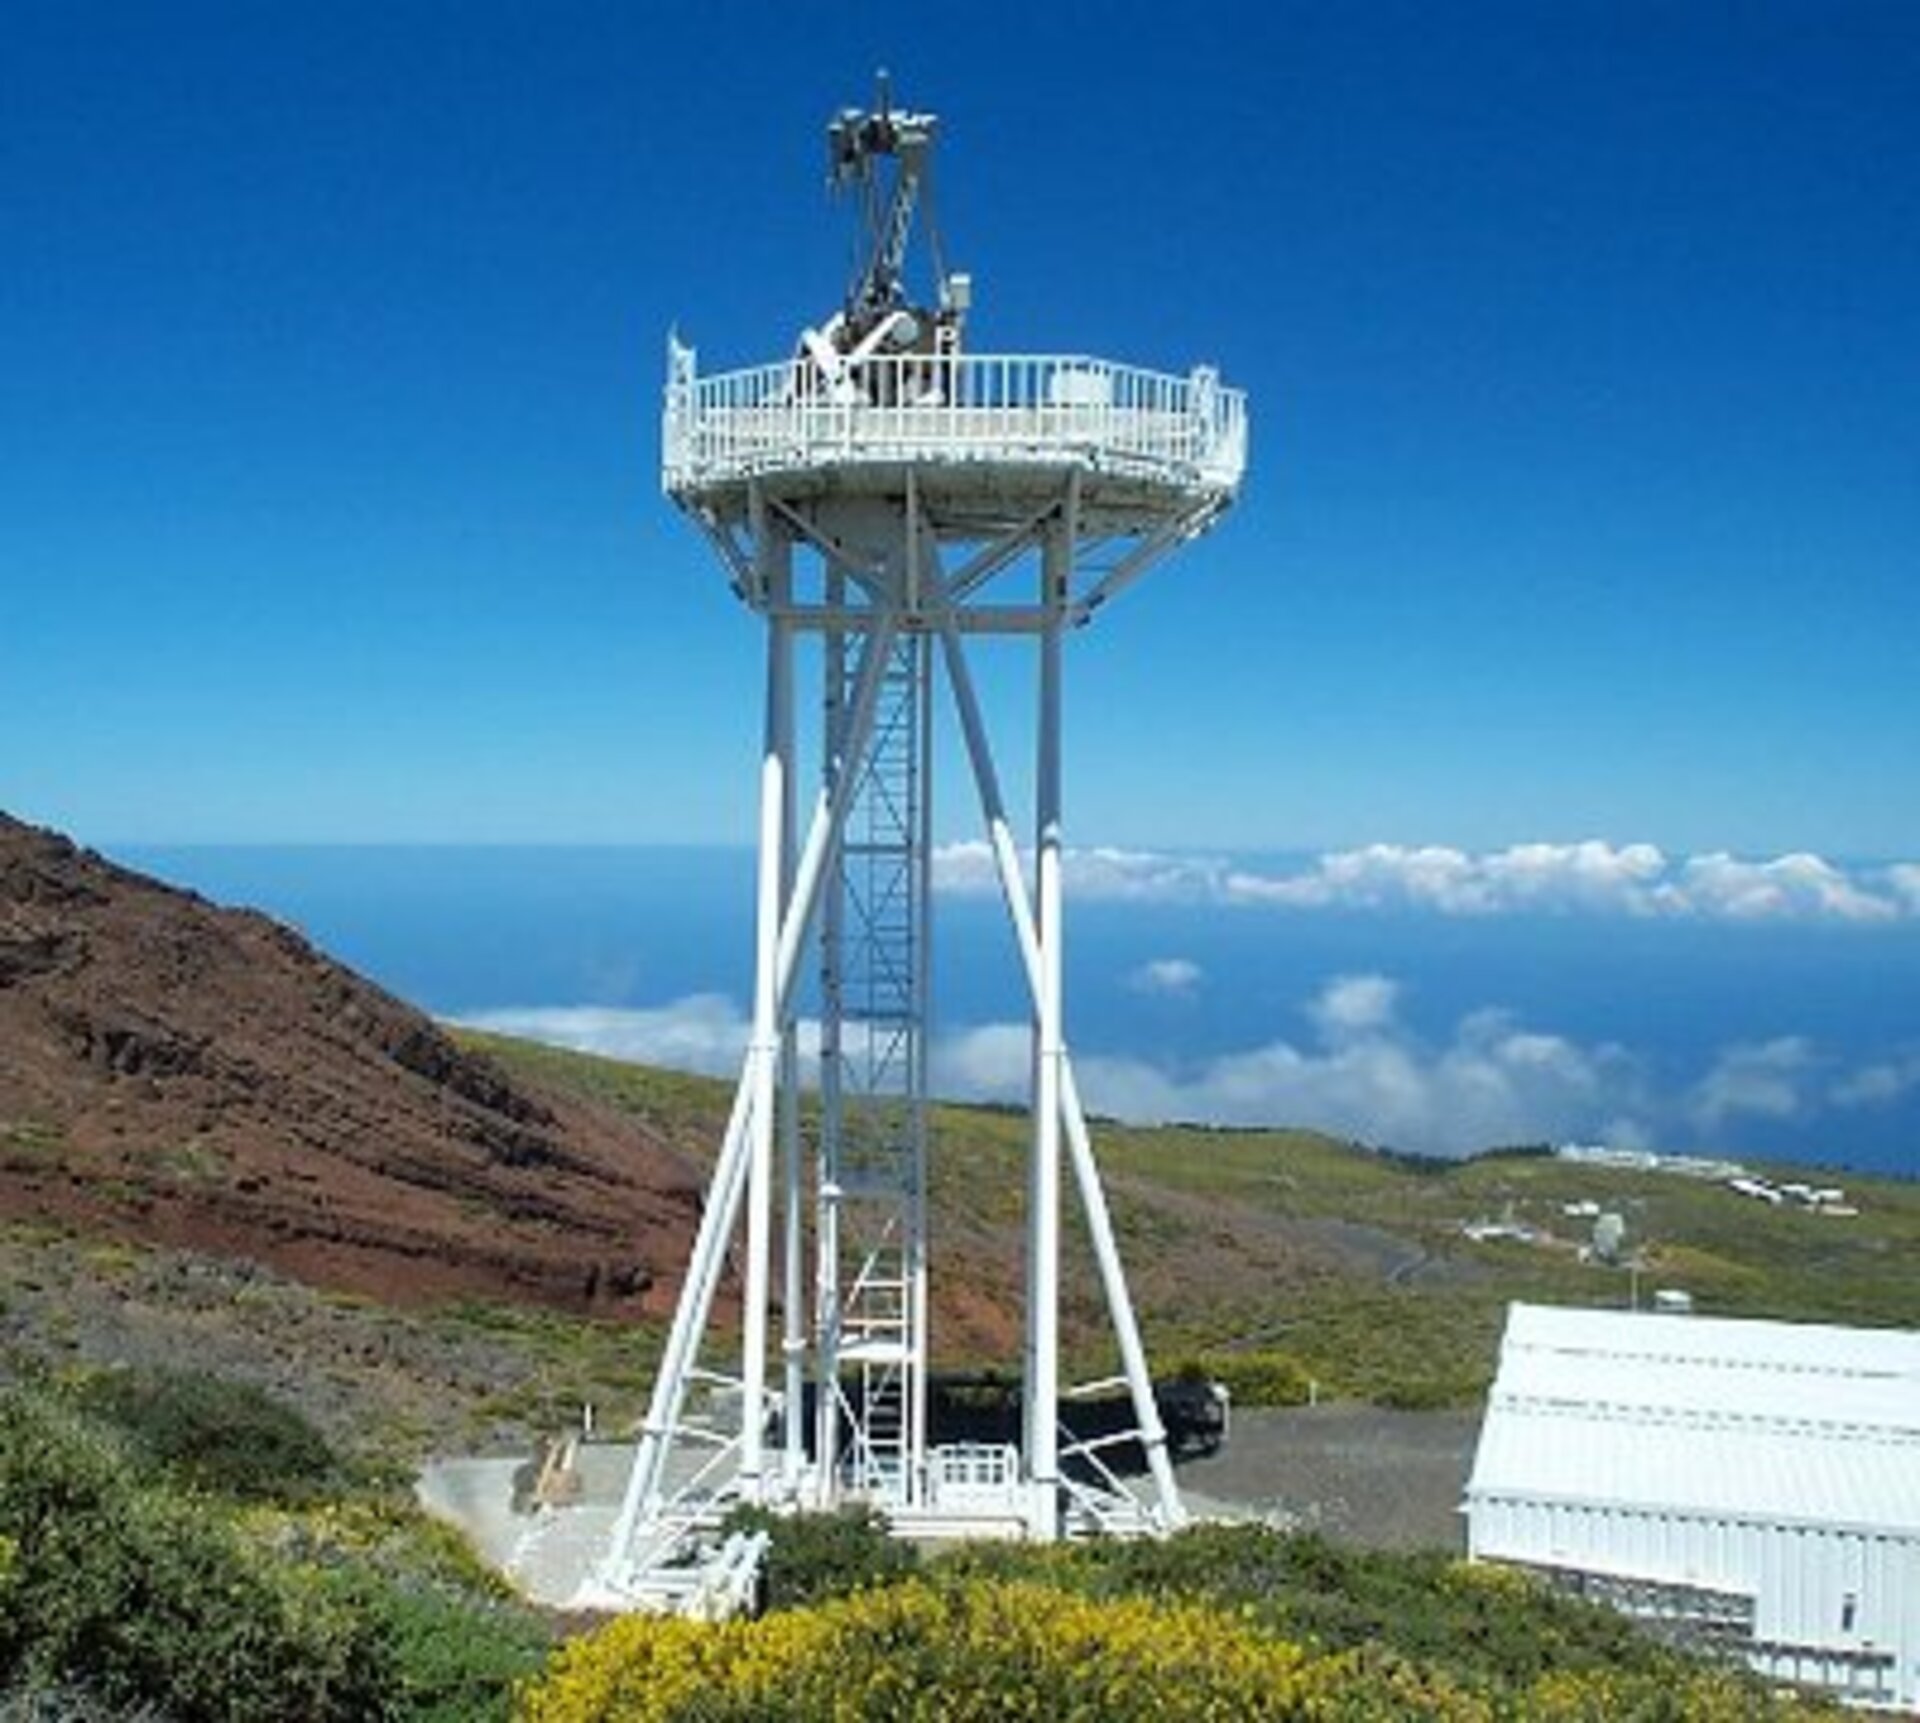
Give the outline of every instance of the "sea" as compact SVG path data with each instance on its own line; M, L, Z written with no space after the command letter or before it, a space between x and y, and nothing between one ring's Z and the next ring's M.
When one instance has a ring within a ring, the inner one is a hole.
M1127 1120L1309 1126L1399 1151L1452 1156L1519 1144L1587 1142L1920 1177L1920 916L1877 919L1683 917L1575 910L1456 914L1416 905L1317 907L1097 886L1068 893L1065 938L1069 1038L1088 1109ZM651 1062L722 1074L739 1061L750 1007L755 860L746 850L690 847L231 846L121 848L115 858L219 902L264 909L396 994L442 1018ZM962 878L935 893L932 963L932 1082L951 1097L1013 1101L1028 1081L1027 1010L1015 945L999 900ZM1309 865L1306 858L1262 855L1231 863L1273 877Z

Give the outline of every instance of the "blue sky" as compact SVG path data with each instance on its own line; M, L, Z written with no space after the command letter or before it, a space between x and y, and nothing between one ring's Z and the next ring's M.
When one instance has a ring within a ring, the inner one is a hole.
M1211 359L1253 395L1255 459L1242 507L1072 642L1068 825L1085 842L1245 851L1446 845L1478 855L1528 841L1893 860L1920 856L1920 594L1920 7L1871 3L870 7L427 4L15 4L0 55L0 805L102 844L232 841L746 841L751 834L759 643L698 538L658 496L656 415L666 330L676 320L713 368L777 358L840 294L846 226L821 189L821 123L888 65L901 99L943 114L940 205L949 253L977 279L976 348L1088 350L1177 371Z

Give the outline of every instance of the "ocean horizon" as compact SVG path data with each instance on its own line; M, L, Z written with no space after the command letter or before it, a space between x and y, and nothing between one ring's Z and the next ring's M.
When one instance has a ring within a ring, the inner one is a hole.
M1068 1031L1089 1110L1132 1121L1311 1127L1401 1152L1459 1156L1494 1147L1572 1141L1920 1176L1920 927L1901 867L1664 858L1601 846L1529 846L1489 858L1379 847L1363 852L1230 856L1088 849L1068 857ZM260 908L434 1016L680 1069L724 1073L737 1065L750 1009L754 857L746 849L694 846L131 845L114 857L222 903ZM936 856L933 1085L951 1099L1016 1100L1027 1080L1026 1015L1013 941L974 846L955 844Z

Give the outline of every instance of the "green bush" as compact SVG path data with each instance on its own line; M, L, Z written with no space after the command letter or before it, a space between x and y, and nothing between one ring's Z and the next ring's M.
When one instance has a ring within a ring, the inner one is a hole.
M762 1604L768 1611L804 1607L875 1586L893 1583L908 1576L918 1563L915 1548L890 1536L884 1518L866 1507L848 1507L832 1513L781 1515L759 1508L741 1508L728 1518L724 1531L766 1531L770 1540L762 1568Z
M107 1706L161 1703L171 1723L264 1723L381 1720L395 1715L388 1698L396 1686L392 1653L377 1624L362 1617L328 1575L275 1567L251 1555L228 1524L201 1503L143 1486L110 1441L66 1410L24 1394L0 1400L0 1536L8 1553L0 1583L0 1679L28 1692L78 1684Z
M1342 1546L1312 1532L1284 1533L1258 1526L1202 1525L1171 1538L1034 1552L1050 1580L1099 1595L1173 1596L1255 1613L1279 1631L1334 1651L1382 1645L1420 1661L1446 1663L1462 1676L1507 1682L1529 1680L1554 1668L1649 1670L1666 1666L1669 1655L1614 1613L1568 1602L1525 1583L1490 1585L1455 1579L1471 1570L1441 1551L1389 1555Z
M396 1689L390 1697L397 1715L423 1723L475 1723L507 1716L513 1684L535 1671L551 1648L553 1633L543 1619L517 1601L503 1579L482 1564L462 1534L397 1499L359 1495L304 1509L254 1508L240 1522L250 1543L282 1564L330 1574L355 1615L391 1653Z
M1469 1402L1481 1386L1477 1383L1445 1376L1407 1376L1384 1383L1373 1395L1373 1403L1385 1408L1400 1411L1438 1411L1457 1407Z
M1275 1350L1230 1351L1217 1349L1179 1360L1171 1373L1178 1379L1218 1382L1227 1389L1233 1405L1242 1407L1282 1407L1306 1404L1310 1396L1311 1378L1305 1366L1291 1354Z
M122 1706L102 1700L85 1686L62 1685L0 1694L0 1723L168 1723L163 1713L148 1705Z
M671 1618L632 1615L565 1646L521 1699L521 1723L959 1723L998 1723L1011 1718L1159 1723L1313 1719L1315 1723L1601 1723L1759 1723L1818 1714L1727 1673L1694 1667L1647 1674L1585 1669L1506 1685L1472 1682L1378 1646L1332 1652L1277 1632L1248 1610L1138 1596L1089 1597L1040 1581L935 1573L801 1610L712 1625Z
M430 1587L362 1573L345 1582L344 1589L359 1619L374 1629L390 1654L394 1684L387 1697L393 1716L423 1723L506 1723L516 1684L537 1672L552 1646L551 1636L529 1612L507 1605L484 1606Z
M408 1504L364 1493L290 1505L285 1498L317 1491L333 1461L300 1422L252 1389L223 1394L218 1383L144 1398L124 1377L68 1397L41 1390L0 1391L0 1693L24 1723L400 1723L483 1723L508 1716L514 1684L538 1668L552 1641L542 1619L515 1603L460 1538ZM203 1465L174 1447L188 1429L203 1433ZM183 1490L180 1480L218 1482L226 1497ZM238 1449L252 1435L263 1439L259 1462L250 1465ZM96 1421L75 1409L75 1398L106 1410L113 1422ZM264 1495L281 1498L273 1505L235 1503Z
M1285 1533L1258 1526L1202 1525L1163 1540L965 1550L941 1560L937 1570L967 1577L1031 1578L1098 1598L1140 1597L1187 1601L1223 1609L1291 1641L1326 1652L1395 1659L1471 1690L1530 1696L1517 1714L1531 1716L1552 1683L1610 1682L1617 1693L1637 1696L1619 1712L1597 1709L1592 1716L1693 1714L1634 1710L1668 1689L1692 1691L1703 1666L1654 1641L1618 1613L1560 1596L1509 1570L1468 1564L1440 1550L1389 1554L1346 1547L1313 1533ZM1753 1702L1752 1717L1768 1716L1759 1686L1729 1673L1730 1693Z
M74 1391L81 1410L121 1432L142 1459L181 1484L246 1501L308 1501L337 1488L342 1480L342 1465L323 1436L299 1412L256 1387L212 1377L165 1370L110 1370L87 1377Z
M1011 1718L1098 1719L1119 1723L1175 1718L1276 1719L1304 1717L1347 1683L1344 1669L1252 1631L1228 1613L1130 1598L1099 1603L1026 1581L932 1584L920 1578L821 1605L713 1627L676 1619L632 1616L561 1649L545 1678L522 1699L524 1723L822 1723L992 1723ZM1417 1711L1376 1708L1370 1715L1436 1718L1443 1695L1427 1688Z

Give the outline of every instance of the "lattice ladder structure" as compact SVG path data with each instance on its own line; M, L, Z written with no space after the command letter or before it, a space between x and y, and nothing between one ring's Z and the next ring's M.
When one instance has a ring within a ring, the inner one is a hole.
M815 1444L823 1476L838 1480L842 1494L890 1508L918 1501L923 1484L915 1458L924 1450L927 1390L926 1087L929 881L928 642L911 636L894 639L881 677L872 731L855 771L853 794L822 919L821 1139L818 1208L819 1392ZM827 639L827 731L843 726L853 695L845 635ZM844 731L829 757L846 753Z

